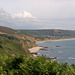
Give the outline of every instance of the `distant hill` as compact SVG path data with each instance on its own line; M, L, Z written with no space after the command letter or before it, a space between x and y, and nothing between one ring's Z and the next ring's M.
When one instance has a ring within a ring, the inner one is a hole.
M35 38L36 39L40 38L38 39L50 38L54 39L65 38L74 38L75 36L75 31L70 30L66 30L52 29L48 30L50 29L46 30L20 30L21 32L29 35Z
M48 29L34 30L25 30L19 29L21 30L16 30L6 27L4 27L0 26L0 32L12 34L17 35L24 37L24 36L28 38L28 37L32 37L36 39L40 39L49 38L59 38L57 39L62 38L71 38L75 37L75 31L70 30L66 30L54 29Z

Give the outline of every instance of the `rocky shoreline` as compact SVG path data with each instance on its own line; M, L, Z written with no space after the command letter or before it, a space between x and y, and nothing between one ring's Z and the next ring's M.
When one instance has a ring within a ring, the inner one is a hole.
M29 51L34 57L37 57L38 55L38 53L37 53L39 50L44 48L45 47L41 47L37 46L37 47L30 48Z
M49 47L38 46L36 47L30 48L29 51L33 56L34 57L38 57L38 51L41 50L48 51L45 49ZM47 42L52 41L60 41L67 40L71 40L75 39L75 38L71 38L67 39L60 39L48 40L41 41L37 41L36 44L39 43ZM61 47L59 46L49 46L52 47ZM49 59L49 58L48 57L48 59ZM50 59L51 59L51 58L50 57Z

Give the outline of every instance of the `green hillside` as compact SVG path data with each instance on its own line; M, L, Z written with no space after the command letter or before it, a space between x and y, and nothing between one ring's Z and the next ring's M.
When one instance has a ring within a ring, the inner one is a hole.
M32 39L32 37L27 36L27 35L22 33L17 30L16 30L9 28L0 26L0 55L3 56L5 55L10 56L16 56L25 55L26 57L30 57L31 55L29 51L27 50L32 47L37 46L36 44Z
M24 48L23 50L22 43L20 43L18 39L12 36L13 37L9 36L0 36L0 55L4 55L3 54L14 56L25 55L27 56L27 52L26 52Z

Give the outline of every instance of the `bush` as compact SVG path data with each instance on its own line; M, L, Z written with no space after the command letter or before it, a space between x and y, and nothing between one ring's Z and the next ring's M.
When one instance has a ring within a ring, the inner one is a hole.
M46 60L44 56L43 56L36 58L32 58L32 57L29 59L28 59L23 56L19 56L21 57L9 57L4 61L0 61L0 74L5 75L75 75L75 68L66 64L67 63L63 64L64 63L60 64L58 62L54 61L53 62L49 60Z

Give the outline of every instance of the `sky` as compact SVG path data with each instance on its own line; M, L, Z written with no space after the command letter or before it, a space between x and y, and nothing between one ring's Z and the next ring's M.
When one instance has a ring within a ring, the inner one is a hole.
M15 29L58 29L71 30L75 30L75 0L0 0L0 26L4 26L9 27Z

